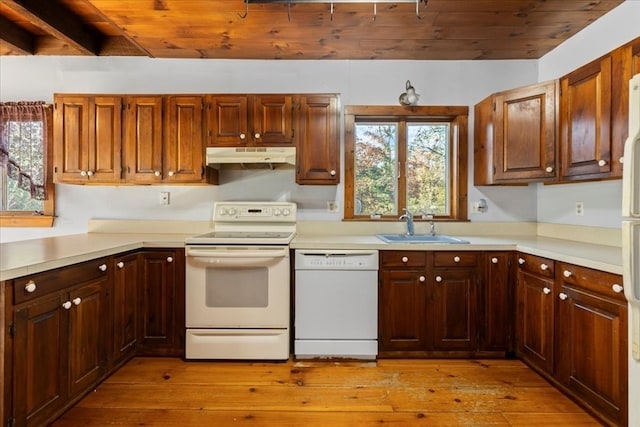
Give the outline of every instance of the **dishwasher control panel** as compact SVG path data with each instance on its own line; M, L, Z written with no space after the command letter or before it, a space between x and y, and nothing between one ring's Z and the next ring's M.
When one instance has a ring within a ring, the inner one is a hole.
M295 266L296 270L378 270L378 251L372 250L363 251L359 250L296 250L295 255Z

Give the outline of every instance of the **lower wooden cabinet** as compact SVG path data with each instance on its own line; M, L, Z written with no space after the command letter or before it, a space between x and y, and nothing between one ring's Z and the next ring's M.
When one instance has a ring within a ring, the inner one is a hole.
M140 253L140 280L138 294L138 314L137 355L181 356L184 354L184 270L184 249L174 250L146 250Z
M139 255L135 253L114 258L114 276L111 291L112 337L110 352L110 367L114 367L127 360L135 354L137 341L138 325L139 285L140 281Z
M482 273L483 285L480 290L478 316L481 320L479 326L479 347L480 351L489 353L494 352L513 352L514 328L513 321L515 311L514 307L515 297L515 271L513 267L513 253L509 251L502 252L485 252L481 262L484 271Z

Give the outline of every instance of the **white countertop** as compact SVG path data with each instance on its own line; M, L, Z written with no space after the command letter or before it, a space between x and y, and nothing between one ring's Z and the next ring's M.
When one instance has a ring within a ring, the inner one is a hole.
M298 234L290 245L294 249L364 249L387 250L448 250L465 251L514 250L617 274L622 274L622 252L620 247L585 243L569 240L530 236L473 236L455 235L471 243L467 244L391 244L385 243L373 235L336 234L332 235ZM37 239L0 244L0 280L6 280L118 253L141 248L174 248L183 247L185 238L194 234L185 232L181 233L135 233L93 232L82 234Z

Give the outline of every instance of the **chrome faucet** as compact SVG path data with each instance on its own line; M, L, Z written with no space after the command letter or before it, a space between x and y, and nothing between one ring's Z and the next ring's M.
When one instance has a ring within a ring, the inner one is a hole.
M407 231L406 235L414 235L413 213L408 210L409 209L403 208L405 212L405 214L401 215L398 219L406 221Z

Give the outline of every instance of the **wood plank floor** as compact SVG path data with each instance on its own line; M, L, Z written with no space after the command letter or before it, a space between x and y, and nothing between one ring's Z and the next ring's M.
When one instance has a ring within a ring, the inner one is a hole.
M411 426L600 426L598 422L518 360L380 360L376 362L292 361L281 363L223 362L187 362L174 358L135 358L107 380L54 423L53 427L114 425L123 426L366 426L374 425Z

